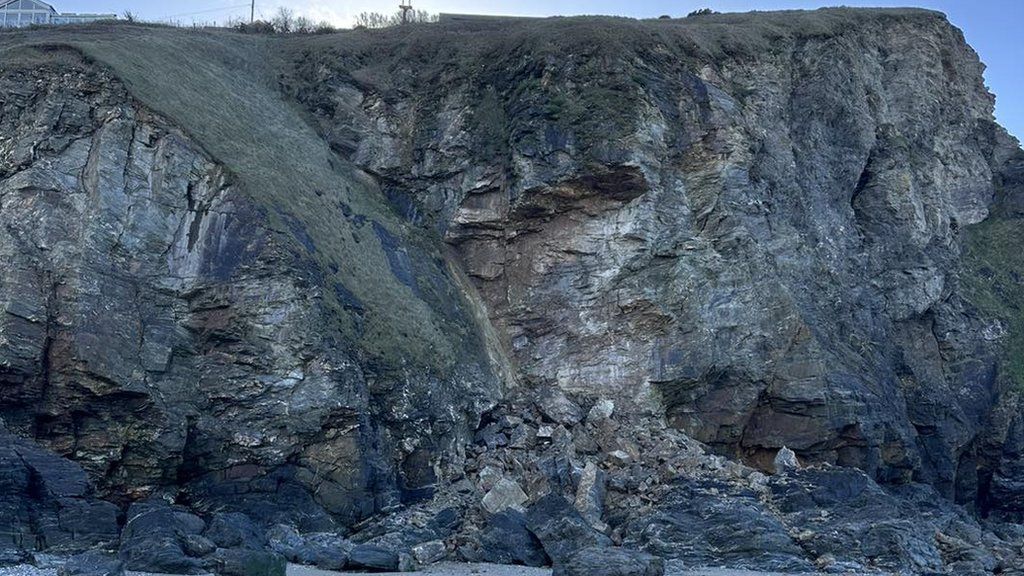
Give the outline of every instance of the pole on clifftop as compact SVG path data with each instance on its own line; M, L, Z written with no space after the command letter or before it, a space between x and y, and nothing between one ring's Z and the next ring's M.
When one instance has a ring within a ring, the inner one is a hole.
M399 6L402 12L402 23L403 25L408 23L408 13L412 8L410 0L402 0Z
M252 0L251 4L250 23L251 24L255 23L254 22L255 4L255 0Z

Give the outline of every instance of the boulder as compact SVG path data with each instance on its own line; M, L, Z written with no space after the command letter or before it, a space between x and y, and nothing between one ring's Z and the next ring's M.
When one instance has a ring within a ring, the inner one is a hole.
M582 549L571 554L565 562L556 565L552 576L663 576L665 572L665 564L663 559L645 553L622 548L608 547L596 547Z
M549 387L539 392L536 402L537 408L543 416L552 422L572 427L583 419L583 412L580 406L567 397L563 391L555 387Z
M210 520L209 525L203 535L221 548L236 548L261 549L266 547L267 541L263 532L247 515L239 513L216 513Z
M615 402L609 399L601 399L594 403L587 415L587 423L597 423L609 419L613 415L615 408Z
M569 561L573 553L584 548L604 547L612 545L610 538L594 529L589 524L567 499L552 493L541 499L530 507L527 513L527 527L541 543L546 553L556 565Z
M815 567L809 562L800 546L794 541L785 525L762 505L759 495L751 491L734 488L723 481L683 481L671 487L669 492L653 510L638 510L622 531L625 536L623 545L665 558L679 561L688 566L706 566L713 565L772 572L812 572Z
M424 565L432 564L443 559L447 556L447 548L444 541L440 540L435 540L414 545L411 550L412 555L419 564Z
M202 563L192 555L209 546L198 546L194 536L200 536L206 527L204 520L184 509L158 499L152 499L131 505L128 510L126 523L121 535L119 558L124 562L126 570L172 574L193 574L201 571Z
M473 548L459 550L467 561L500 564L511 564L538 567L550 565L550 560L541 543L527 527L527 520L524 513L516 510L505 510L490 517L486 526L476 537Z
M276 526L267 533L270 548L281 555L290 562L303 565L314 566L321 569L335 571L344 569L348 562L349 554L354 545L339 535L330 533L299 534L294 528L286 526Z
M354 546L350 553L347 567L350 569L370 571L391 572L398 571L400 566L400 561L399 554L385 548L377 546L365 544Z
M791 470L798 470L800 465L796 455L792 450L784 446L777 452L773 462L774 469L776 474L782 474Z
M574 504L576 509L591 526L597 530L603 531L608 527L602 520L604 509L606 474L593 462L588 462L580 475Z
M520 484L506 478L501 478L488 492L484 497L482 501L483 507L492 514L500 512L509 508L513 508L517 509L527 502L529 498L519 485Z

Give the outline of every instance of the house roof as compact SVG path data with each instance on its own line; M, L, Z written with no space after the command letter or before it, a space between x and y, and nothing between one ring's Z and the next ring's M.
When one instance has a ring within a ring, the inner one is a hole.
M9 9L25 9L48 10L54 13L58 12L49 4L40 0L0 0L0 10ZM21 2L29 2L37 6L33 8L19 8L9 6L12 4L17 4Z

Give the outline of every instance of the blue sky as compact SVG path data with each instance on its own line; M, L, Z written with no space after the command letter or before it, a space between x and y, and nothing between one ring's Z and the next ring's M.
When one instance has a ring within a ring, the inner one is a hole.
M694 9L708 7L718 11L738 11L788 9L811 9L829 5L866 6L919 6L945 12L953 23L963 30L968 40L988 66L986 81L997 97L996 114L999 121L1019 138L1024 138L1024 35L1020 28L1024 21L1024 0L842 0L831 2L804 0L675 0L413 0L414 7L432 12L462 12L537 16L587 14L607 14L638 17L654 17L664 14L683 16ZM122 12L129 9L145 19L171 19L182 23L224 21L233 16L248 16L248 0L179 0L175 1L131 0L49 0L58 10L72 12ZM398 0L256 0L257 14L270 15L283 4L318 20L328 20L338 25L348 26L356 14L366 11L390 12L397 9Z

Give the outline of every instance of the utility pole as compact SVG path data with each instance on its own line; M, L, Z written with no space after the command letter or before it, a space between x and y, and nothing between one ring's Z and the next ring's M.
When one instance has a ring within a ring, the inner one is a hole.
M255 4L255 0L252 0L251 4L250 23L251 24L255 23L254 22Z
M402 12L402 23L403 25L408 23L408 14L412 9L411 0L401 0L400 4L400 8Z

